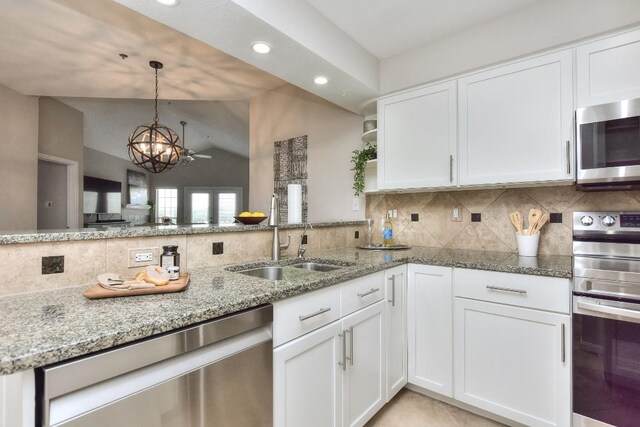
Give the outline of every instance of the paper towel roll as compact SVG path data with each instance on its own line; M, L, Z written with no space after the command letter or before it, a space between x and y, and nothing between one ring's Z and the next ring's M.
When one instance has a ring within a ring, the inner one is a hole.
M291 224L302 223L302 184L288 184L288 223Z

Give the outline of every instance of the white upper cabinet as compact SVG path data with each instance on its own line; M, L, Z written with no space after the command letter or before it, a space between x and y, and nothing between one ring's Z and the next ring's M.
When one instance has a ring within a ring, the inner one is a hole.
M487 185L555 181L570 181L574 179L573 150L573 125L572 50L567 50L495 68L458 79L459 137L459 182L460 186L473 185Z
M380 99L378 103L378 189L397 189L446 187L456 185L456 81L450 81L445 83L421 88Z
M627 99L640 98L640 72L640 29L630 32L596 41L577 48L577 101L578 107L608 103Z

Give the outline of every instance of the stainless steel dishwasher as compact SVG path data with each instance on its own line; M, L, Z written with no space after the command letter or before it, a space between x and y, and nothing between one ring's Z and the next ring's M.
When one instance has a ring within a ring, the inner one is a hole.
M188 328L86 357L41 368L36 373L38 396L37 406L38 426L56 426L178 427L185 426L272 426L272 331L273 307L267 305Z

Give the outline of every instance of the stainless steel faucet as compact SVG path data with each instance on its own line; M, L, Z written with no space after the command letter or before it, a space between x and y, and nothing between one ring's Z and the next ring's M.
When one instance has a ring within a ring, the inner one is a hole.
M302 235L301 235L299 247L297 253L297 257L300 258L304 257L304 254L306 250L306 248L303 243L304 241L304 237L306 236L307 228L313 229L313 225L306 223L304 229Z
M280 260L281 251L289 248L291 241L291 234L289 233L287 234L288 240L286 244L280 244L279 229L280 217L278 196L273 193L271 201L268 225L273 227L272 256L272 260L276 261Z

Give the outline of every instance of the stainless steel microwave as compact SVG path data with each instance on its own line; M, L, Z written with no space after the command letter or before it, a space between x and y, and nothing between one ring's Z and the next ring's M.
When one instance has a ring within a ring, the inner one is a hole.
M640 99L629 100L577 109L576 114L577 160L577 185L583 189L610 189L640 188Z

